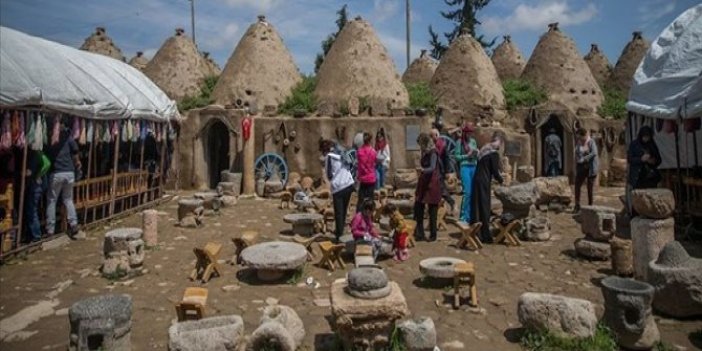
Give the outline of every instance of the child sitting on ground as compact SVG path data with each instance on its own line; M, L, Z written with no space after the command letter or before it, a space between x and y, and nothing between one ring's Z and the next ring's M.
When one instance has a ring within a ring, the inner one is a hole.
M392 204L385 204L383 215L390 217L390 227L393 233L393 243L394 259L398 261L406 261L409 257L408 242L408 238L410 231L409 226L404 217L396 207Z
M378 232L373 224L373 214L375 205L372 199L366 199L362 204L361 209L353 218L351 224L351 230L354 241L358 242L361 241L368 241L372 246L374 259L377 259L378 253L380 252L382 241Z

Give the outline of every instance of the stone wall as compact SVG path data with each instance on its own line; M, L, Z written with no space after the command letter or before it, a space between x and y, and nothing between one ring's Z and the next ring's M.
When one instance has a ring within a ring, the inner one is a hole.
M257 116L254 123L255 153L256 157L265 152L274 152L285 157L291 171L299 172L306 175L321 176L321 166L319 161L318 142L320 138L337 139L337 132L342 138L341 142L346 145L351 145L353 137L358 131L368 131L374 135L379 128L384 128L391 148L391 171L400 168L416 168L420 154L418 150L406 150L407 126L418 126L422 132L429 132L433 118L412 116L402 117L314 117L298 118L278 116L274 117ZM211 106L204 108L190 111L181 126L177 155L179 172L180 186L185 189L206 189L209 183L208 152L205 140L209 129L217 122L216 127L221 128L224 124L229 130L229 138L230 170L240 172L242 167L241 159L242 155L241 120L244 116L244 111ZM530 165L532 160L529 135L504 128L479 128L475 135L480 146L489 140L493 132L502 131L506 136L506 142L518 147L519 154L509 155L511 165ZM275 143L275 136L281 128L283 122L289 136L295 130L296 136L284 150L282 139Z

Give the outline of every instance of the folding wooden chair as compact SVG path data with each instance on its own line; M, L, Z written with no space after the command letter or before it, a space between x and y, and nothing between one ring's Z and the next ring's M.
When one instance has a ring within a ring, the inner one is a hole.
M235 247L235 253L232 258L231 261L232 264L240 264L241 262L240 257L240 253L246 248L256 243L258 238L258 232L254 231L245 231L239 236L235 237L231 239Z
M460 249L469 247L474 250L478 250L484 248L478 236L478 234L482 226L482 222L478 222L472 225L468 223L459 221L454 223L461 231L461 235L459 239L456 244L456 247Z
M188 287L185 290L182 300L175 305L178 321L193 320L200 320L205 314L205 308L208 295L208 291L206 288Z
M470 261L465 263L457 263L454 267L454 308L459 308L461 304L461 286L468 285L470 289L470 305L477 308L478 302L476 280L474 264Z
M365 244L357 244L355 248L354 257L354 262L356 267L371 266L375 266L376 262L373 256L373 249L371 245Z
M446 218L448 213L448 211L442 200L442 204L439 207L437 213L437 228L440 232L441 231L447 230Z
M509 246L520 246L521 242L518 238L513 232L516 225L520 223L518 220L514 220L505 225L504 226L499 219L492 222L498 228L499 232L495 238L495 242L499 243L503 243Z
M315 257L315 255L312 244L315 242L320 241L320 238L327 242L327 240L324 234L316 234L309 238L305 237L295 234L293 238L294 242L305 246L308 253L308 257L307 260L310 261Z
M207 283L211 278L213 274L221 275L217 261L218 261L218 256L221 250L222 246L221 244L211 242L206 244L204 248L195 248L194 252L197 258L196 265L189 278L194 281L200 279L203 283Z
M345 244L333 244L329 241L319 242L319 248L322 254L322 257L318 265L323 268L325 267L333 271L336 269L335 262L342 268L345 268L345 264L341 258L341 253L345 247Z

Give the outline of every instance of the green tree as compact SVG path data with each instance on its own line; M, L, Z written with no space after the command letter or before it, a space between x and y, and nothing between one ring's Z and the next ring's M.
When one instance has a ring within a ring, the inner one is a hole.
M447 43L445 44L440 40L438 35L430 25L429 29L431 50L431 56L436 59L439 60L453 40L460 35L461 32L466 31L475 38L484 48L488 49L496 43L496 37L489 41L485 39L484 35L476 35L476 29L481 23L477 18L477 12L481 10L490 3L491 0L444 0L444 3L454 9L447 11L441 11L441 16L455 23L453 30L443 33Z
M315 73L317 73L323 62L326 56L331 48L337 37L348 21L347 4L344 4L337 12L337 18L336 22L337 26L337 30L335 33L329 34L325 40L321 44L322 48L322 52L317 54L315 61Z

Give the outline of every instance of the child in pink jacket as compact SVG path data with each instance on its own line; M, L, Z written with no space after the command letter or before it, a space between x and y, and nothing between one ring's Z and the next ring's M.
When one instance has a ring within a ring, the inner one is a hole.
M375 205L371 199L364 202L361 207L361 211L354 216L351 223L351 230L354 241L358 242L361 241L368 241L373 247L373 255L376 260L381 247L382 241L378 232L373 223L373 214Z

